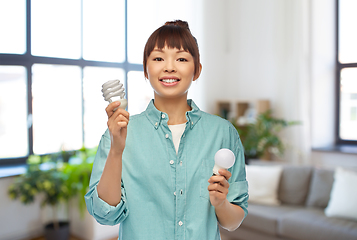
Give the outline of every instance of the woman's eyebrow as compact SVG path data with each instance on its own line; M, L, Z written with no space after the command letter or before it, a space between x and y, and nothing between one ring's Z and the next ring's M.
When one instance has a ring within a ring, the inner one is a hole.
M187 53L189 52L183 49L181 49L176 52L177 53L185 52Z

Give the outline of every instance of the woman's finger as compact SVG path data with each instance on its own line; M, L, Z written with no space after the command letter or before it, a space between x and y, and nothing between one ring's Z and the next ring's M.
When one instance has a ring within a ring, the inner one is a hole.
M120 104L120 102L119 101L115 101L115 102L110 103L106 108L105 110L108 116L108 118L112 116L114 112L114 109L118 107Z
M210 184L208 187L208 191L213 192L211 191L215 191L226 195L228 194L228 188L221 185L221 184L216 183L214 184Z
M221 183L219 184L224 185L225 181L226 182L228 183L226 177L222 175L214 175L216 176L212 176L208 181L210 183Z
M228 189L229 188L229 184L227 180L222 176L213 176L209 179L208 183L209 181L210 185L214 184L218 184Z
M224 169L219 169L219 171L218 171L220 175L225 177L226 180L229 180L232 174L228 170Z

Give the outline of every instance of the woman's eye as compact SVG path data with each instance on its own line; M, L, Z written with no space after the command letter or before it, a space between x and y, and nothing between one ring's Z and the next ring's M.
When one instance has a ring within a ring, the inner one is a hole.
M178 61L182 62L186 62L187 60L184 58L179 58Z
M154 61L162 61L164 60L160 57L156 57L158 58L154 58Z

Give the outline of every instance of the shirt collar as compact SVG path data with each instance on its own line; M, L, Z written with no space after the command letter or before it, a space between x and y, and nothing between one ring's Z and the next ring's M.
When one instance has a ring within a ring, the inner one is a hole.
M155 106L154 104L154 100L152 99L149 103L146 110L145 109L145 113L147 117L156 130L162 122L166 122L168 121L168 117L167 113L159 111ZM187 101L188 105L193 109L190 111L186 112L186 118L189 124L191 129L195 126L198 121L200 120L202 112L201 111L197 106L192 99L188 99Z

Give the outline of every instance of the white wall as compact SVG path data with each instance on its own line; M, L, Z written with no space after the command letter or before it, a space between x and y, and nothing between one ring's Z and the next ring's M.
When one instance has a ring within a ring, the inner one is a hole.
M310 93L303 88L309 80L308 71L309 56L308 51L308 36L309 28L306 20L308 11L308 1L302 0L289 1L279 0L256 0L244 1L226 0L224 1L206 1L204 14L205 44L203 63L203 77L206 84L206 110L213 113L215 109L215 102L222 99L235 100L245 100L270 99L275 116L284 118L288 120L299 120L304 122L304 130L299 127L287 130L287 136L283 136L294 149L287 153L289 159L294 162L308 161L309 155L305 141L301 141L309 133L305 129L309 129L309 110L305 100L309 98Z
M207 111L214 112L215 102L219 99L237 99L248 100L262 98L273 99L277 92L276 83L277 78L281 72L279 69L279 60L284 52L284 43L282 38L283 32L282 24L283 20L281 15L284 14L279 9L278 1L255 0L245 1L224 0L222 1L206 1L204 15L205 33L204 37L205 43L205 48L203 52L203 73L202 77L207 84L206 89L206 93Z
M13 201L8 197L7 190L10 184L14 181L14 177L0 178L0 240L24 240L37 237L43 235L43 229L44 225L53 220L53 209L49 207L40 208L40 198L35 199L34 203L27 205L23 205L19 200ZM70 224L71 234L85 240L105 240L114 238L117 236L119 229L119 225L113 226L105 226L96 222L92 216L91 217L86 210L84 218L81 216L77 207L78 199L74 199L70 202L69 207L65 204L61 204L59 207L57 216L59 220L70 220Z
M334 0L314 0L312 6L314 12L312 26L317 33L314 33L311 39L312 49L312 66L311 70L312 74L312 90L314 94L311 102L313 111L312 112L312 147L322 147L334 144L334 131L328 129L334 129L335 121L334 117L335 115L335 66L335 21L334 21L328 17L335 14Z
M221 1L207 0L204 4L204 48L202 52L203 72L201 79L205 84L205 110L215 114L215 104L217 100L247 100L270 99L275 116L290 120L297 120L302 121L302 125L289 128L282 135L290 148L285 155L283 160L298 163L315 163L321 165L331 165L331 153L314 153L310 148L323 146L333 143L334 116L334 57L335 53L334 22L334 0L235 0L225 0ZM342 166L357 166L357 155L334 153L336 160Z
M0 178L0 183L0 240L8 240L27 239L30 237L34 237L39 235L42 231L41 213L39 200L30 205L25 206L18 201L13 201L9 199L7 192L8 186L13 182L14 178L12 176L7 178Z

